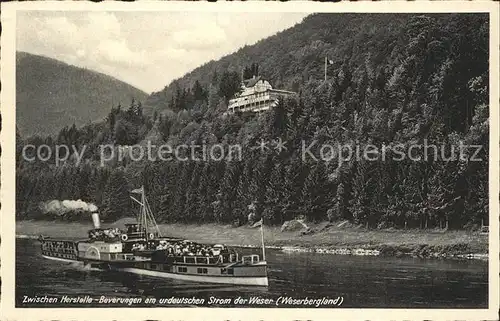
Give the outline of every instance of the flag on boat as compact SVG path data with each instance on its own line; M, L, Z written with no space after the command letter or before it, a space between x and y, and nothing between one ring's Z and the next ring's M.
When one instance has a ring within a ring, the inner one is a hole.
M260 220L252 225L252 227L258 227L263 225L263 218L260 219Z
M131 193L142 194L143 190L143 187L140 188L136 189L135 189L131 191Z
M261 236L262 250L262 256L264 262L266 260L265 251L264 237L263 222L263 216L259 221L253 224L252 227L260 227Z

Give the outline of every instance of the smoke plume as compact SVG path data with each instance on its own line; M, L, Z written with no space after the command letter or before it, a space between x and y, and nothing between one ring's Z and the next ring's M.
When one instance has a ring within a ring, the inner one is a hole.
M41 203L40 208L44 214L51 213L55 213L59 215L62 215L69 212L74 211L90 212L94 212L98 210L97 206L91 203L87 203L81 200L65 200L61 201L57 200L52 200L52 201Z

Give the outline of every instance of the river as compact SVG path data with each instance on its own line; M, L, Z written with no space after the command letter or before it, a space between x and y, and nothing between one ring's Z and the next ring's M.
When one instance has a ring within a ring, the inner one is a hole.
M210 306L222 306L275 307L279 297L285 297L314 299L323 298L333 299L341 297L341 308L377 307L382 308L487 308L488 296L488 262L430 259L336 255L312 253L285 253L279 250L267 249L266 256L269 266L269 287L265 288L239 287L191 283L165 279L158 279L119 272L103 271L85 268L71 263L61 263L40 257L39 242L28 239L16 239L16 307L62 307L159 306L144 303L146 298L156 298L158 303L161 298L182 297L204 299L204 306L209 305L211 298L223 299L228 298L231 303L210 304ZM60 303L60 298L65 295L71 297L88 295L93 298L108 297L141 298L143 302L137 305L84 303L64 304ZM234 305L235 297L248 298L269 298L273 300L263 305L252 304ZM59 298L59 303L22 303L28 298L35 298L44 296ZM311 307L306 303L279 307ZM241 249L245 252L258 250Z

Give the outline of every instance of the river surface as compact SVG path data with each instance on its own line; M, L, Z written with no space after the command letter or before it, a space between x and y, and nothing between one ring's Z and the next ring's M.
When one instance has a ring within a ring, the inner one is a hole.
M290 297L296 299L330 299L329 303L319 307L359 308L363 307L424 308L487 308L488 296L488 262L386 257L355 256L307 253L287 253L271 249L266 250L266 256L269 266L269 287L263 288L201 284L142 276L122 272L102 271L87 268L71 263L61 263L40 257L39 243L35 240L17 239L16 244L16 307L70 307L179 306L174 304L159 304L161 299L178 298L205 299L203 304L188 304L188 306L275 307L279 298ZM138 298L143 302L130 305L122 303L62 304L60 298L66 295L71 298L89 296L97 300L103 296L107 298ZM268 298L272 300L264 304L249 304L237 305L233 300L239 296L243 299L258 298ZM58 303L22 303L28 298L44 297L57 298ZM303 301L288 305L281 304L277 307L314 307L317 301L307 303ZM215 299L229 299L228 303L208 304ZM156 304L145 304L146 298L156 298ZM242 249L243 254L259 250Z

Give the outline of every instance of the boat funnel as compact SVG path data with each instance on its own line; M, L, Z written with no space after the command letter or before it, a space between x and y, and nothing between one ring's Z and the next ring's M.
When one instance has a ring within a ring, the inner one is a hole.
M95 229L99 229L100 227L100 221L99 214L98 212L94 212L90 215L92 215L92 219L94 226Z

